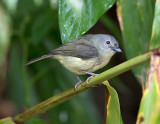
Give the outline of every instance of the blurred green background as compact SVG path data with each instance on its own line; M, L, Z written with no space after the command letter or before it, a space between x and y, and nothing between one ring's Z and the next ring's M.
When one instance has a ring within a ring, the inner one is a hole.
M69 88L74 86L77 81L74 75L59 64L56 60L46 59L25 67L24 64L27 61L45 54L62 44L59 27L58 16L58 4L57 0L1 0L0 3L0 52L0 118L17 115L19 113ZM104 118L105 97L104 90L104 86L98 86L100 87L93 88L59 105L40 116L40 118L46 121L46 123L64 124L98 124L103 122ZM141 88L131 71L119 76L109 81L110 83L118 92L120 101L122 116L124 123L135 124L141 95ZM120 47L124 52L121 54L116 54L112 59L109 65L95 73L99 73L105 70L123 62L126 60L125 53L122 44L122 38L118 21L116 14L116 5L115 5L104 15L100 19L87 33L94 34L102 33L105 34L113 34L120 43ZM85 80L88 76L81 76L81 80Z

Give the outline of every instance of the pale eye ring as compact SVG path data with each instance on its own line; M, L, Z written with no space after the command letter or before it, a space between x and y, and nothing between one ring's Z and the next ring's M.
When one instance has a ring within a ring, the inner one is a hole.
M106 44L110 44L110 41L106 41Z

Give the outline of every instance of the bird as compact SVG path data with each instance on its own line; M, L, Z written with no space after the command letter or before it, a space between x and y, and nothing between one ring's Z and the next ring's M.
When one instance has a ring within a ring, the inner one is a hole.
M40 60L48 58L52 58L58 60L63 66L76 75L81 75L87 74L91 75L91 76L87 78L87 83L93 77L97 75L98 74L92 73L102 68L109 63L110 60L113 55L117 52L122 52L117 41L112 35L104 34L88 34L83 36L82 36L71 41L62 45L50 52L40 57L34 59L25 63L25 65L29 65ZM78 76L77 76L78 82L75 86L75 90L77 88L80 83L82 83L82 82Z

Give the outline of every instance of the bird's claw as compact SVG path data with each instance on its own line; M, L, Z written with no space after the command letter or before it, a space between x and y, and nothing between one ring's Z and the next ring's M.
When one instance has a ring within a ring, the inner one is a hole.
M78 85L82 83L81 79L78 83L77 82L74 89L76 90L78 86Z
M99 74L94 74L93 72L91 76L87 78L86 82L87 84L93 86L91 87L96 87L96 86L89 84L89 80L95 76Z
M94 73L83 71L81 71L81 72L91 75L91 76L87 78L86 83L91 86L93 87L97 87L96 86L89 84L89 80L93 77L97 75L99 75ZM78 76L77 77L78 83L76 84L74 89L76 90L79 84L83 83L82 82ZM82 87L83 87L83 86L82 85Z
M96 87L93 85L89 84L89 80L93 77L97 75L99 75L94 73L83 71L81 71L81 72L91 75L91 76L87 78L86 82L87 84L93 86L91 87Z
M78 81L78 83L76 84L74 89L76 90L79 84L83 83L83 80L82 82L78 76L76 76ZM83 84L82 87L84 88Z

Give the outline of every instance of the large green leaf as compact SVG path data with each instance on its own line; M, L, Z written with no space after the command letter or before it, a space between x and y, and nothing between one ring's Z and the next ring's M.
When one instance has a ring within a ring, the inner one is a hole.
M149 71L148 78L146 87L147 86L143 93L143 97L142 98L138 115L137 124L157 124L159 123L154 123L150 120L154 120L154 122L155 122L160 119L160 108L159 104L160 100L159 101L160 95L160 86L159 82L160 76L159 78L160 68L160 57L158 56L153 56L155 55L151 56L151 66ZM148 123L151 122L153 123Z
M106 87L106 92L107 90L106 94L107 98L106 99L106 114L107 112L106 119L106 124L123 124L120 110L120 107L118 95L115 89L108 84L110 83L105 82L104 83Z
M160 0L156 0L155 12L154 17L153 25L152 32L151 40L150 43L151 41L150 45L150 49L152 49L156 48L160 46Z
M125 53L128 59L132 58L143 53L148 51L149 47L149 43L151 36L152 26L154 14L155 0L119 0L117 12L121 28L123 37L123 43L125 51L124 53ZM142 76L145 80L145 75L144 70L147 66L147 63L146 65L142 64L144 65L139 66L134 69L133 70L135 75L139 75Z
M63 43L68 42L80 36L90 29L105 12L115 3L115 0L99 0L101 1L95 0L59 0L59 23L61 34L61 38Z

